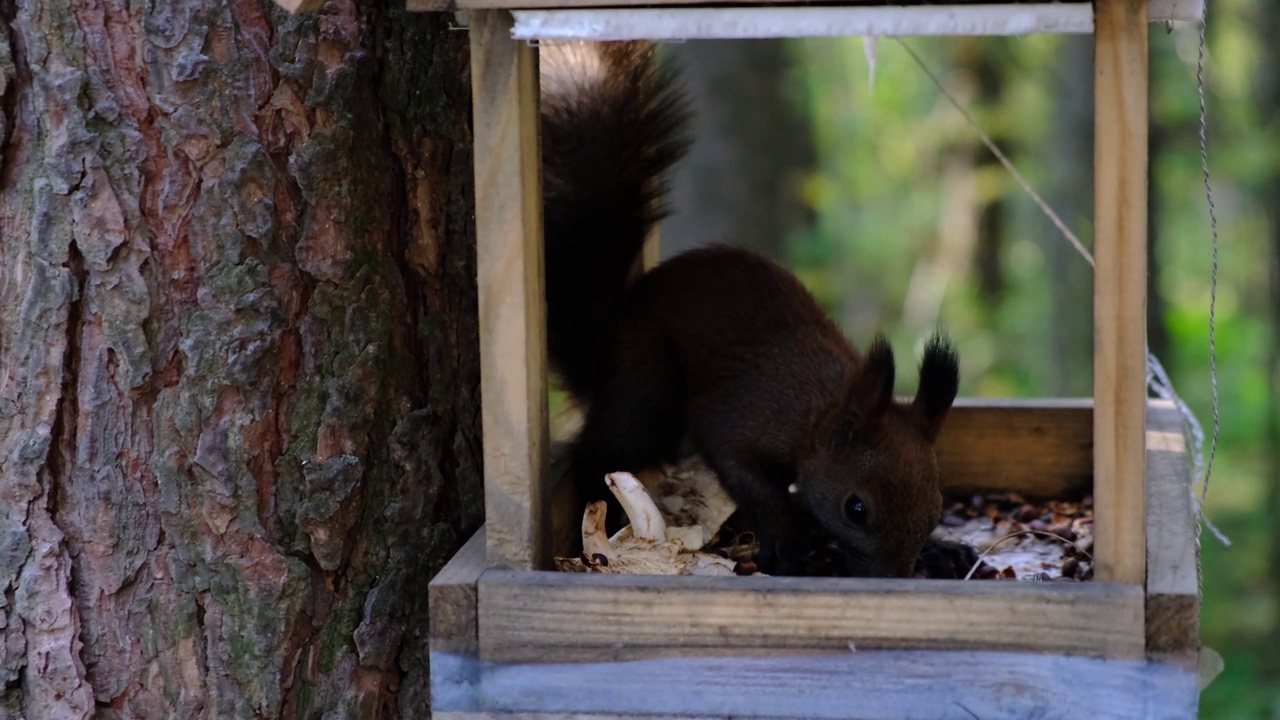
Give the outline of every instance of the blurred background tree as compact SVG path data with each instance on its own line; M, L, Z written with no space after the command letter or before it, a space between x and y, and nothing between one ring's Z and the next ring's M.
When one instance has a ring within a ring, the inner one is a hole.
M917 353L932 327L945 326L961 348L964 396L1088 396L1092 386L1092 295L1090 270L896 40L882 39L869 55L861 38L747 43L691 42L666 46L685 68L699 68L689 81L701 119L698 140L676 183L676 213L662 228L664 255L704 242L732 242L764 250L792 267L857 344L884 330L900 353ZM1280 515L1280 96L1280 18L1265 0L1213 0L1210 9L1206 86L1210 159L1222 241L1217 311L1217 361L1221 399L1221 439L1206 513L1234 543L1228 549L1205 532L1202 551L1205 595L1201 638L1224 655L1227 669L1202 695L1203 718L1280 718L1280 526L1270 520ZM1090 37L1038 36L1021 38L912 39L907 41L1088 247L1092 237L1092 42ZM1196 84L1197 28L1151 26L1150 345L1205 428L1211 424L1208 337L1210 279L1209 220L1201 175Z

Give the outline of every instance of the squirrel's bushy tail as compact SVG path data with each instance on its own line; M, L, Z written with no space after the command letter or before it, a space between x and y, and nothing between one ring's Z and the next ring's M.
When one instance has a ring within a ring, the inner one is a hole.
M666 215L667 172L687 151L686 129L689 113L673 74L656 64L651 42L543 42L540 47L541 117L548 350L551 364L567 390L580 400L588 399L599 348L650 229Z

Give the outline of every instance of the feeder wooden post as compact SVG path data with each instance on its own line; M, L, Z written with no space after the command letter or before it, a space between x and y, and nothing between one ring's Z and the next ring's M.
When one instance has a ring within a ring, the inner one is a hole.
M1146 569L1144 496L1146 381L1146 270L1148 126L1148 8L1146 0L1095 0L1095 209L1096 217L1094 310L1095 314L1094 386L1095 390L1094 457L1096 577L1100 580L1142 585Z
M512 16L504 10L473 10L469 12L472 69L476 221L487 550L490 566L512 569L539 569L549 566L547 477L548 425L542 223L538 121L539 87L537 49L511 38Z

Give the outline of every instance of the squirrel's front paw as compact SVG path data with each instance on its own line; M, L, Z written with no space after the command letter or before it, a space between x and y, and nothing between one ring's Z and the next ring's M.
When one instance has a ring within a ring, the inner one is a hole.
M978 561L980 555L976 548L964 543L938 539L930 537L915 564L915 574L926 578L945 579L963 579Z

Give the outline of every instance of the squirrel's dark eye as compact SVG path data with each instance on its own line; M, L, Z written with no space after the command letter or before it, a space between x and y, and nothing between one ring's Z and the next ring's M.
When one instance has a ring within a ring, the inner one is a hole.
M848 522L854 525L859 526L865 525L867 518L867 505L858 494L851 494L845 499L843 510L845 518Z

